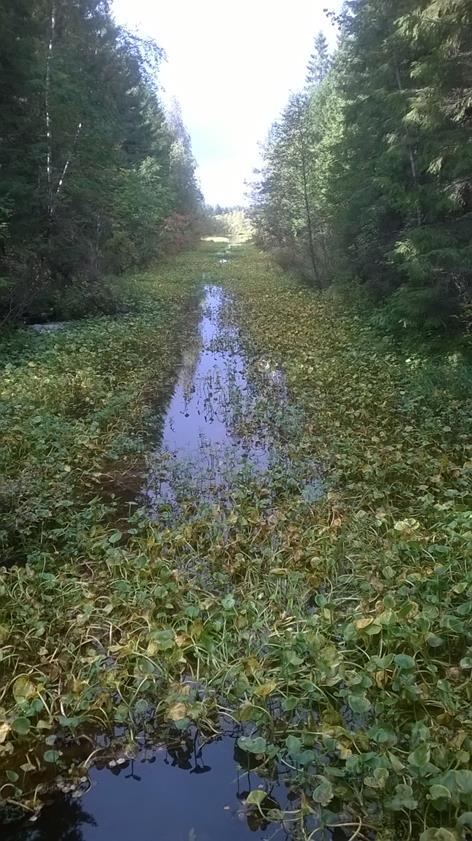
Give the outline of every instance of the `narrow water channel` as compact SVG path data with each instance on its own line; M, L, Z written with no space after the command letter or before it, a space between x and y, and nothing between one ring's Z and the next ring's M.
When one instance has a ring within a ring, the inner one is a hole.
M143 492L146 500L146 506L152 519L157 519L166 507L177 508L182 499L196 498L209 500L222 497L236 479L262 473L268 467L271 451L271 444L262 424L248 431L246 422L252 411L257 397L248 379L247 363L238 338L238 329L226 319L228 299L222 286L206 283L203 288L200 321L195 335L189 334L184 352L178 381L164 418L162 432L158 446L149 458L149 471ZM280 378L274 377L272 389L280 400L283 383Z
M176 735L175 743L135 751L114 759L113 745L98 758L77 787L67 785L67 774L33 823L23 815L10 814L8 820L0 816L0 838L4 841L180 841L238 841L250 837L268 841L301 838L296 827L277 818L277 811L297 811L298 797L291 792L286 768L276 768L271 779L258 777L251 769L251 758L238 748L238 733L227 732L206 742L196 730ZM283 455L280 440L290 437L290 416L283 374L265 360L248 361L230 311L231 302L222 286L204 280L198 327L190 327L174 392L159 422L155 446L148 458L148 474L139 497L149 518L157 522L184 514L189 501L224 503L237 481L245 483L259 477L267 483L267 474L277 461L287 473L291 461ZM320 492L315 465L302 465L298 489L302 498L311 502ZM269 820L255 807L246 805L247 795L256 788L266 792L265 809L274 813ZM317 838L346 838L342 835L319 834Z

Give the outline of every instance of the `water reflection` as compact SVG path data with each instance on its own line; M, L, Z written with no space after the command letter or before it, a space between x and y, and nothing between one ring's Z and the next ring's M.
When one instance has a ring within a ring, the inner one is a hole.
M81 800L69 792L57 791L34 824L24 818L0 821L1 841L143 841L241 841L248 838L283 841L308 836L317 828L315 815L305 819L305 836L294 822L278 820L277 810L296 811L299 798L290 788L288 769L274 767L270 778L256 774L257 759L240 749L235 732L206 742L198 731L180 734L166 746L140 750L134 755L110 760L110 752L90 769ZM144 490L149 516L158 517L165 506L175 509L181 496L211 499L232 486L235 475L244 479L264 475L266 515L271 515L271 494L277 494L279 483L299 495L304 504L313 505L321 494L317 465L310 459L291 462L289 442L300 434L300 417L288 402L283 374L263 358L250 368L241 348L237 328L227 323L225 294L219 286L206 285L198 332L190 331L177 384L164 418L159 449L151 457L149 474ZM259 788L266 793L263 812L246 805L248 793ZM316 841L345 839L343 832L325 834L317 829ZM191 558L193 573L196 559Z
M253 771L247 755L238 747L236 738L227 735L206 743L198 731L192 734L186 733L171 746L142 751L134 758L120 762L97 764L90 772L91 786L79 801L69 794L56 793L52 802L44 807L35 824L25 819L2 823L0 818L0 836L3 841L119 841L194 841L238 841L249 837L267 839L266 830L271 827L270 838L287 839L294 837L289 828L269 821L261 813L245 804L249 791L261 787L267 794L265 802L267 809L289 808L290 798L289 790L275 772L275 779L263 779Z
M155 514L162 502L176 503L182 490L190 497L189 491L208 499L230 485L236 474L245 471L250 474L260 473L267 469L270 456L270 443L262 427L241 433L241 424L250 413L256 398L248 381L246 360L240 346L236 329L224 321L225 293L219 286L205 285L199 329L196 335L189 336L178 381L164 419L162 437L159 448L150 459L150 471L144 492L151 512ZM280 384L274 383L273 390L280 390Z
M83 802L68 795L59 792L55 795L53 804L44 808L37 821L33 822L27 819L9 820L0 818L0 836L3 841L83 841L87 837L84 833L84 828L95 826L95 819L85 810Z
M55 790L35 821L13 813L10 806L0 813L0 838L4 841L146 841L241 841L250 837L262 841L300 841L316 834L316 841L347 841L352 835L350 818L341 816L333 821L336 825L346 823L345 830L340 826L322 830L315 813L300 816L300 792L291 782L291 770L275 761L262 771L258 766L258 758L240 747L238 739L246 731L238 725L219 736L207 738L196 728L169 736L168 744L157 747L141 747L132 755L113 755L111 745L98 757L75 793ZM266 794L261 809L247 804L248 795L257 789ZM66 774L62 782L63 789L71 786ZM369 834L356 837L375 839Z

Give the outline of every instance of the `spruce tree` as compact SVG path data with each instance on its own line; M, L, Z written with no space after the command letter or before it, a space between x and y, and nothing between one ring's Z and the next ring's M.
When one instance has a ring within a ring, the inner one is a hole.
M315 38L314 43L313 51L311 55L307 66L306 81L306 86L310 87L314 85L318 85L325 79L329 72L331 65L331 61L327 39L323 32L319 32Z
M0 127L0 276L4 277L0 289L0 318L45 314L61 300L63 291L78 287L77 302L96 299L102 276L157 257L162 249L167 219L177 211L196 215L201 200L194 182L195 165L186 138L186 180L176 191L174 157L176 138L159 103L154 72L161 53L158 48L129 34L114 23L106 0L20 0L14 3L0 0L0 93L2 97L2 117Z

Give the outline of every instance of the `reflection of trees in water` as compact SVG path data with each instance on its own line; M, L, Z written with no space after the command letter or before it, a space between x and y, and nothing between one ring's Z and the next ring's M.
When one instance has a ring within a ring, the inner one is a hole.
M205 773L211 770L211 766L205 764L203 760L203 751L204 745L200 745L200 735L198 730L193 737L187 733L184 739L174 746L171 745L167 746L167 754L164 760L165 764L169 764L182 769L194 774L200 774Z
M265 817L264 812L273 809L281 810L281 806L274 796L274 792L280 784L277 775L271 780L263 780L254 774L255 779L251 780L251 773L257 766L257 760L255 756L244 751L238 746L236 733L232 733L233 759L242 772L236 775L236 798L243 806L251 790L255 787L259 787L263 781L263 788L266 793L263 812L253 809L244 811L248 828L253 832L263 831L270 825L271 820ZM200 743L201 736L198 730L193 736L187 734L177 743L166 747L165 763L188 771L192 774L200 774L212 771L211 766L205 763L203 754L207 742ZM281 827L278 839L289 841L291 834ZM223 737L218 737L210 742L221 741Z
M212 768L206 747L220 743L223 750L230 751L234 765L234 772L228 771L234 781L236 798L239 804L237 811L250 832L258 833L265 832L271 824L272 837L278 841L295 841L310 834L317 826L316 816L303 818L304 830L301 832L300 817L279 822L276 817L270 815L271 810L281 813L286 809L297 811L300 804L300 794L290 788L288 771L281 771L275 763L265 776L261 776L256 756L241 749L237 741L243 730L237 725L232 731L207 741L199 731L176 733L175 739L169 738L166 745L159 749L142 747L136 758L130 758L110 764L110 745L95 762L95 768L140 783L143 773L138 766L157 763L160 752L164 751L163 762L167 765L197 775L209 773ZM83 801L68 794L58 792L50 804L45 806L34 823L17 814L11 813L9 822L0 820L0 841L84 841L83 830L85 826L97 826L96 822L83 806ZM321 841L346 841L351 836L339 828L324 832L318 828L317 838ZM255 807L247 807L246 803L249 793L256 789L264 791L266 795L260 810ZM208 808L215 808L214 797L220 783L227 784L228 779L216 779L212 782L213 796L209 797ZM190 836L198 841L198 833ZM111 801L108 808L114 808Z
M179 378L179 384L181 385L184 398L186 404L190 401L194 387L195 376L199 361L202 348L202 340L200 334L197 333L188 337L186 346L182 353L181 368Z
M42 809L37 820L33 823L23 818L0 824L0 836L3 841L84 841L81 827L85 824L91 826L97 826L94 818L86 812L81 801L66 794L57 793L53 802Z
M206 740L198 730L192 733L184 732L178 735L175 740L169 739L165 747L164 764L198 775L210 772L212 767L208 762L207 746L225 742L232 745L232 756L235 767L235 796L240 805L239 815L245 819L248 829L252 832L262 832L275 822L266 816L269 810L277 810L283 812L283 807L276 796L282 794L282 782L279 776L278 768L274 767L272 776L263 778L256 773L259 763L255 755L243 751L238 745L237 739L241 732L240 727L235 727L232 732ZM135 772L135 761L131 759L110 769L117 776L123 774L127 778L139 781L141 777ZM256 788L265 790L266 797L261 811L253 807L246 807L246 802L249 792ZM276 835L277 841L293 841L300 836L287 825L281 823ZM155 763L157 758L155 749L143 750L140 756L140 763ZM294 802L298 801L298 796L288 791L284 793L284 799ZM188 837L198 841L198 833ZM215 781L215 790L219 781Z

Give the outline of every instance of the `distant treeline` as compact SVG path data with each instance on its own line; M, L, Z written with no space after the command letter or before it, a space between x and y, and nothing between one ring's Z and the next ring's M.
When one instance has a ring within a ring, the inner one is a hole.
M338 51L330 56L325 38L319 34L309 63L305 89L291 97L279 121L274 124L264 150L264 164L254 188L253 217L258 243L275 254L282 263L296 266L321 289L340 279L357 278L378 305L385 326L435 331L470 328L472 319L472 5L469 0L349 0L335 22L341 30Z
M208 207L206 218L206 229L208 233L227 237L235 243L242 243L247 241L252 238L254 233L247 208L239 206L227 207L223 207L217 205L214 207Z
M0 321L61 314L65 299L72 299L72 309L87 311L106 303L106 276L149 262L169 249L177 249L192 239L201 206L190 142L177 106L170 115L164 115L156 88L156 71L162 56L158 47L133 36L115 24L106 0L0 0Z

